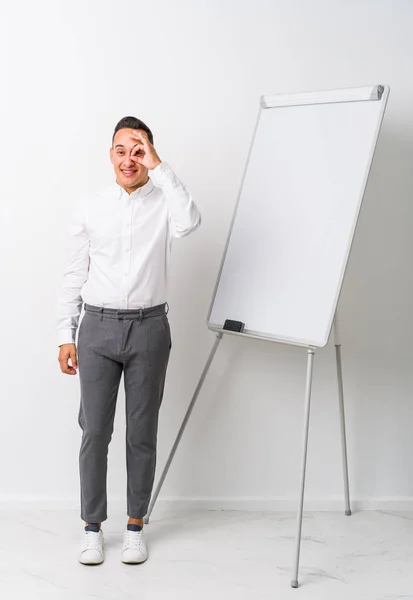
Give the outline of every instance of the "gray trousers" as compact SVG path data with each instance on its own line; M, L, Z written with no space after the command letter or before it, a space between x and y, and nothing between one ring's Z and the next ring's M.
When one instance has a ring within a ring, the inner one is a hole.
M107 497L106 488L108 447L112 436L117 396L122 373L124 377L126 402L127 511L130 518L143 518L147 512L153 485L155 472L158 420L171 344L170 330L164 304L152 308L140 310L126 310L106 309L85 305L85 314L79 328L78 345L78 358L81 393L79 424L83 431L79 462L81 489L81 518L86 522L98 523L107 519Z

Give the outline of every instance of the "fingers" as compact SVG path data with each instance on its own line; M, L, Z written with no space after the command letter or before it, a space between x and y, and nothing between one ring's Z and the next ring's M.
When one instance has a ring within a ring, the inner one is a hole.
M153 145L150 143L148 135L145 131L139 130L133 130L131 137L137 142L131 153L131 159L137 164L141 164L147 168L151 169L161 162Z
M76 348L73 348L70 352L70 357L72 366L74 370L77 370L78 367L77 354Z
M138 138L139 139L143 139L149 141L149 140L148 136L146 132L142 130L133 130L132 133L133 136Z
M149 147L150 145L149 139L147 133L143 131L139 130L133 130L132 135L132 137L142 144L142 145L145 149Z
M58 359L60 366L61 372L65 374L76 375L78 366L76 346L74 344L70 344L69 347L62 346L60 350Z
M145 154L145 150L143 145L141 143L137 143L132 150L131 155L132 157L137 156L142 156Z
M143 143L143 140L141 134L142 133L137 130L133 130L131 136L134 140L138 141L141 143Z
M134 162L141 165L144 158L146 153L144 148L142 144L139 143L134 147L131 153L131 158Z
M76 373L75 369L69 365L68 358L66 357L67 358L59 359L59 360L61 372L65 374L71 375L75 375Z

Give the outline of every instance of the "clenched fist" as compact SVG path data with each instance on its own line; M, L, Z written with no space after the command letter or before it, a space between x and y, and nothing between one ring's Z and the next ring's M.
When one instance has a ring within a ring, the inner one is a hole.
M76 344L72 343L60 345L60 349L58 359L62 373L72 375L76 375L78 366L77 357L77 353Z

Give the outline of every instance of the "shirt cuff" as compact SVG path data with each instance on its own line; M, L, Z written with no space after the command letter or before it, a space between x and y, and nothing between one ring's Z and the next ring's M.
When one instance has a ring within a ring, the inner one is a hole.
M76 337L76 329L66 329L64 330L58 330L58 346L60 346L64 344L68 344L75 343Z
M151 171L151 177L153 177L156 183L161 186L164 184L170 183L172 179L175 175L172 169L169 164L165 162L161 162L157 167Z

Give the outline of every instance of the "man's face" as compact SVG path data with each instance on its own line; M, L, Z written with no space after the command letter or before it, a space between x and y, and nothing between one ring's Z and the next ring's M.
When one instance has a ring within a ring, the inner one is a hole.
M113 145L110 151L110 158L113 165L116 176L117 183L130 193L134 191L143 185L148 181L148 169L136 161L136 157L133 156L133 150L137 142L131 136L133 129L123 128L118 131L115 136L113 141Z

